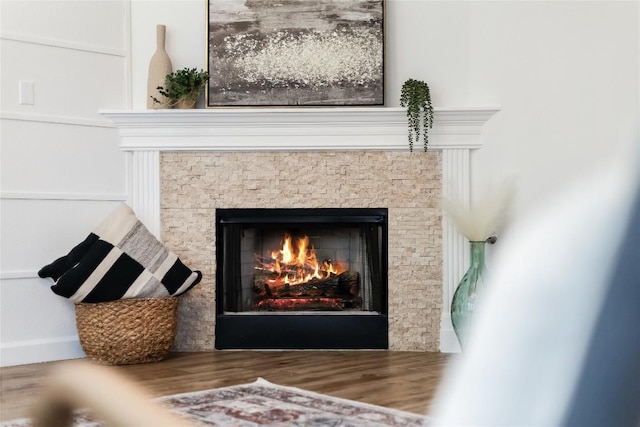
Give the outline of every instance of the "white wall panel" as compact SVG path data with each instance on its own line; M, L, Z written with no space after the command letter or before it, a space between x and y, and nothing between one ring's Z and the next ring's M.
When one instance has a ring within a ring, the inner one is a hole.
M126 50L125 28L121 25L113 25L124 21L127 10L126 2L109 0L97 1L66 1L47 0L43 1L25 0L3 0L1 19L2 34L23 34L35 39L77 43L113 49Z
M72 302L56 295L49 289L50 283L42 279L26 279L0 280L0 300L2 307L0 314L0 335L2 339L0 346L0 365L5 366L21 364L42 362L52 360L84 357L84 353L81 348L77 336L74 311Z
M2 336L3 343L7 343L43 339L59 336L64 337L76 334L74 311L72 302L53 293L50 289L50 281L36 278L24 279L2 280L2 300L11 301L11 305L6 303L0 315L0 332ZM28 310L23 309L28 306Z
M38 279L36 273L43 266L66 253L79 242L121 201L126 199L126 157L119 149L116 131L97 113L101 108L129 108L130 37L129 0L89 1L21 1L3 0L0 4L1 93L0 134L0 224L2 231L0 235L0 366L82 357L74 322L73 304L50 291L51 280ZM32 105L19 103L20 80L33 82L34 94Z
M126 104L126 57L116 56L7 40L1 40L2 57L0 61L2 68L1 82L2 86L1 100L3 112L15 112L29 114L44 114L67 117L80 117L98 119L97 111L102 108L118 108ZM34 105L20 105L19 100L19 80L33 81L34 87Z
M118 194L126 194L125 157L118 147L119 142L115 129L83 126L63 125L13 120L2 120L2 155L0 159L0 175L2 182L2 192L61 193Z
M0 208L0 226L2 230L2 239L0 243L0 278L16 278L35 274L41 267L66 254L86 237L120 201L76 201L54 200L11 200L3 199Z

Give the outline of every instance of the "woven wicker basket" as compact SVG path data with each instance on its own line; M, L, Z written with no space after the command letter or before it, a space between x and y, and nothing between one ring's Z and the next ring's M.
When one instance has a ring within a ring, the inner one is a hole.
M75 303L76 324L81 345L88 358L106 364L132 364L158 361L166 357L174 342L176 331L178 298L174 297L165 298L125 299L100 303Z

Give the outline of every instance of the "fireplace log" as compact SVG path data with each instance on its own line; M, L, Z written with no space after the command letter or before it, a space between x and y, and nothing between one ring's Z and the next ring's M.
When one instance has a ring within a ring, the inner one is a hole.
M278 276L271 273L259 273L254 276L253 290L256 295L260 297L270 297L273 295L269 285L268 284L267 280L274 280Z
M341 299L337 298L327 298L323 297L315 298L316 297L308 298L303 297L301 298L269 298L258 301L255 307L256 310L267 311L343 311L343 304Z
M348 271L337 275L333 274L326 278L319 279L314 278L305 283L295 284L290 284L283 286L277 286L271 285L268 281L278 278L278 274L262 272L255 275L254 278L253 288L256 295L262 297L322 296L338 297L343 296L355 296L358 294L360 285L359 280L359 273Z
M342 294L346 294L354 296L358 295L360 287L360 281L359 272L346 271L338 275L339 283L339 290Z
M333 275L327 278L321 279L314 278L305 283L302 283L298 285L292 285L290 291L291 295L296 296L325 296L329 295L334 296L337 292L338 284L339 282L337 277Z

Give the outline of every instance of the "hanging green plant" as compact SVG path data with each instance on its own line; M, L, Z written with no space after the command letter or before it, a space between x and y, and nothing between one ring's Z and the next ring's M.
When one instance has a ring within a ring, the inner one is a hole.
M433 125L434 116L429 87L427 83L409 78L403 85L401 91L400 105L407 108L408 128L408 138L410 151L413 151L414 142L419 142L421 134L423 138L424 151L427 152L428 142L428 131Z

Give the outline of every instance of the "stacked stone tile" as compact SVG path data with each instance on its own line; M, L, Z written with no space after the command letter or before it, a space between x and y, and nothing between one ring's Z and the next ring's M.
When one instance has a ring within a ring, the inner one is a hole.
M161 157L161 204L162 238L166 246L176 253L189 265L203 272L202 283L186 295L180 307L176 348L186 351L209 350L214 349L215 303L215 208L355 208L386 207L389 211L389 349L408 351L438 351L442 296L442 234L440 201L441 189L441 154L438 150L425 153L359 151L333 152L164 152Z

